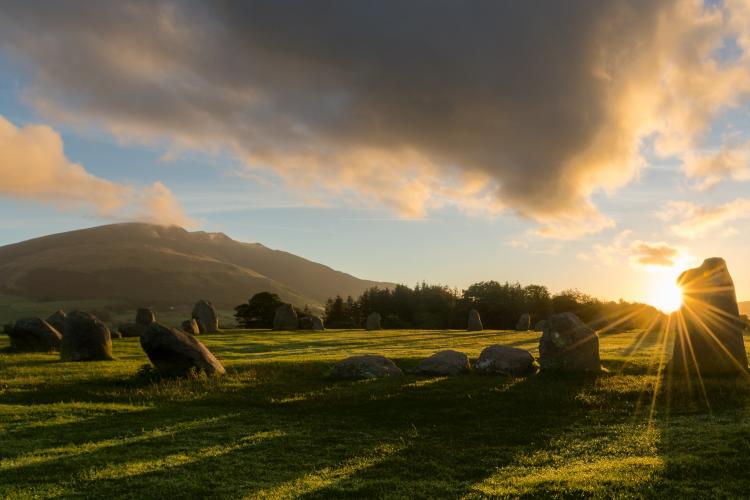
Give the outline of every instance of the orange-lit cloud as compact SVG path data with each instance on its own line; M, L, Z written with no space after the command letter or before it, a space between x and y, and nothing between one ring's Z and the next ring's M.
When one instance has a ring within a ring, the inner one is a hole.
M62 137L47 125L29 125L19 128L0 115L0 195L16 197L54 205L66 209L77 209L92 210L98 216L116 219L135 219L165 224L193 225L192 221L184 213L171 192L159 182L139 192L131 186L114 183L88 173L83 166L69 161L65 156Z
M736 233L735 229L727 225L733 221L750 217L750 199L744 198L740 198L722 205L714 206L701 205L686 201L670 201L657 215L660 219L670 223L670 229L677 235L684 238L693 239L709 235L713 237L729 236Z
M686 155L684 166L686 175L690 178L699 180L695 187L700 190L709 188L719 183L723 178L730 178L737 181L745 181L750 180L750 141L738 143L725 143L718 151L706 152L692 152Z
M685 249L662 242L649 242L637 239L632 241L633 230L623 230L614 236L610 244L593 244L591 251L578 254L579 259L604 267L621 265L622 261L627 258L632 267L638 268L673 267L679 265L683 265L692 259Z
M631 254L631 262L639 266L673 267L677 263L677 259L680 255L680 250L664 242L651 243L638 240L632 243L630 248Z
M0 45L28 65L34 81L26 96L47 116L85 124L101 124L120 136L143 141L169 140L172 148L228 149L252 168L269 168L310 196L352 198L359 203L384 205L412 218L440 206L454 205L473 213L511 212L539 223L538 236L569 239L614 225L590 200L595 192L611 193L637 176L644 163L639 153L642 139L653 136L656 153L684 158L688 174L700 182L737 174L719 161L696 167L697 140L721 110L739 104L750 88L750 10L745 1L731 0L709 7L701 0L569 2L491 2L334 2L325 10L311 2L198 2L171 0L152 2L106 2L94 8L76 1L50 3L43 9L21 0L6 2L0 22ZM719 61L714 54L729 38L738 46L739 56Z

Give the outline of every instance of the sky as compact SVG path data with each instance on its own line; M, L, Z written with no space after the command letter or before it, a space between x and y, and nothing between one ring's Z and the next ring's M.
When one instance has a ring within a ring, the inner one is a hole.
M225 233L236 240L264 243L364 278L409 284L424 281L463 288L482 279L547 285L553 292L573 287L602 298L656 302L680 272L714 255L726 258L740 299L750 299L750 269L744 238L750 223L750 1L629 0L556 2L346 1L201 2L166 0L101 3L66 0L40 5L25 1L0 0L0 244L96 225L136 220Z

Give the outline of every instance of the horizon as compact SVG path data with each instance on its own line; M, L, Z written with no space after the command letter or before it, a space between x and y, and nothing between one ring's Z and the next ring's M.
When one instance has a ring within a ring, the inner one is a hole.
M290 11L277 6L191 8L187 2L163 2L153 11L141 4L102 6L82 19L58 4L41 11L23 2L8 2L0 27L0 244L124 220L178 224L280 249L365 279L411 284L424 281L458 287L485 280L543 284L552 290L577 289L604 299L658 303L672 291L677 274L714 255L726 259L740 297L750 298L750 263L744 257L744 235L750 228L750 41L748 11L735 1L674 1L639 9L618 9L615 4L530 7L499 3L480 16L474 9L439 3L424 26L418 4L341 9L328 17L308 7ZM398 25L380 24L366 15L370 8L400 19ZM447 44L440 32L451 29L458 37ZM601 25L621 27L617 34L602 32ZM395 51L383 32L401 41Z

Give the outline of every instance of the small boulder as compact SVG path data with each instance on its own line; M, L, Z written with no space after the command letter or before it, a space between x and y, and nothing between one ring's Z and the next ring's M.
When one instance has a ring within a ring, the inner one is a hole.
M179 376L188 374L193 369L205 372L209 375L220 375L225 373L225 369L210 351L194 336L179 330L170 328L154 322L146 330L140 339L141 345L145 353L161 374L168 376Z
M377 312L373 312L368 315L366 322L366 330L372 331L373 330L382 330L381 323L381 316Z
M195 319L199 327L200 333L211 333L218 332L218 314L215 308L211 302L207 300L200 300L195 305L192 311L192 318Z
M508 376L523 376L533 373L536 369L533 357L529 352L523 349L502 345L493 345L486 348L480 353L480 357L475 364L475 370L480 373L487 374L496 374Z
M149 326L149 325L157 320L153 311L147 308L139 308L137 311L135 321L136 324L141 325L145 327Z
M411 371L416 374L429 375L455 375L469 371L470 365L468 356L464 353L453 350L444 350L434 354L423 360Z
M141 324L135 323L123 323L118 326L118 329L122 337L139 337L144 332L147 327Z
M380 355L360 355L347 358L335 364L331 371L330 375L335 378L346 379L369 379L403 375L402 370L395 365L390 359Z
M515 330L518 331L529 331L531 324L530 315L527 313L523 313L519 318L517 322Z
M120 331L114 328L110 328L110 335L112 339L117 338L123 338L123 337Z
M543 331L544 327L546 324L546 320L539 320L534 326L534 330L537 331Z
M11 347L19 351L32 352L48 352L59 351L63 335L47 322L39 318L26 318L17 321L9 333Z
M312 330L317 331L324 331L325 329L324 323L322 319L323 318L321 318L317 316L313 316L311 317L312 323Z
M48 323L59 332L62 334L64 331L65 323L67 315L63 310L57 310L46 319L47 323Z
M73 311L67 315L61 346L61 360L66 361L87 361L112 360L112 345L110 332L106 325L90 313L79 311Z
M275 311L273 322L273 330L296 330L299 326L297 314L292 305L287 303L277 307Z
M200 335L200 330L198 324L194 319L190 319L182 322L181 324L181 328L183 331L192 335Z
M479 312L475 309L470 309L468 317L468 322L467 331L483 331L483 325L480 316Z
M301 317L300 317L298 322L299 326L298 329L301 330L311 330L313 329L313 325L312 318L308 316L303 316Z
M600 370L599 341L596 332L583 323L575 314L568 312L554 315L548 318L539 344L540 366L542 370L557 371L586 372Z

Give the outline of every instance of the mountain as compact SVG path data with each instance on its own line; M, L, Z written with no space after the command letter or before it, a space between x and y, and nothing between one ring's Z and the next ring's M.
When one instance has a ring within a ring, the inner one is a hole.
M146 305L165 308L188 307L201 298L211 299L219 308L228 310L260 291L274 291L284 300L301 307L307 305L319 310L327 298L337 294L355 296L371 286L389 287L393 284L364 280L283 251L270 249L258 243L246 243L235 241L222 233L190 232L182 228L138 223L122 223L91 228L46 236L0 247L0 293L42 301L109 300L134 305Z

